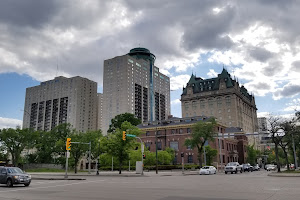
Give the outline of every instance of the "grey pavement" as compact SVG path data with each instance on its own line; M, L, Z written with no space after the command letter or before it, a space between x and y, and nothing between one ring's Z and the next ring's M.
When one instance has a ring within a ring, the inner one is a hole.
M299 199L300 195L300 178L290 177L272 177L267 175L271 172L261 171L257 172L250 172L239 174L227 174L221 173L214 175L190 175L184 176L176 172L177 174L162 176L153 175L147 176L128 177L110 176L84 176L85 180L80 181L70 180L34 180L29 187L17 186L8 189L5 185L0 186L0 200L83 200L97 200L95 199L107 200L121 199L140 200L227 200L231 199L236 200L293 200Z

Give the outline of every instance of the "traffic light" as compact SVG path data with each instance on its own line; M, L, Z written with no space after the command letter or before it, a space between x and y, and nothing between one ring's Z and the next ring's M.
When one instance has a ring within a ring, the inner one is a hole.
M123 136L122 138L125 142L126 138L126 131L123 131Z
M146 159L146 155L144 153L143 155L143 159Z
M71 150L71 138L67 138L66 145L66 150Z

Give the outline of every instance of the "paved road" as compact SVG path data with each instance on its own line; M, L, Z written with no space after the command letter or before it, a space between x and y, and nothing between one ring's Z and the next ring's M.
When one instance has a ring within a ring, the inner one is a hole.
M0 186L0 200L80 200L95 200L99 199L108 200L119 199L162 200L218 200L241 199L278 200L298 200L300 197L300 178L296 177L268 177L266 171L260 171L258 172L235 174L222 174L201 176L197 175L183 176L179 175L175 176L159 176L137 177L116 177L94 176L89 176L83 181L76 181L58 180L54 181L42 180L35 180L29 187L15 186L12 189L5 186Z

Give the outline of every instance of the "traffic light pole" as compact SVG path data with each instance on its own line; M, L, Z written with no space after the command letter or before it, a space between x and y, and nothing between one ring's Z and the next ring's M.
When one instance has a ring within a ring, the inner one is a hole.
M143 168L144 168L143 159L144 148L143 143L141 139L142 138L136 137L137 138L140 140L141 144L141 152L142 156L141 154L142 158L141 156L142 161L141 159L142 163L142 171L141 175L144 175Z
M66 169L64 178L68 178L68 173L67 175L68 171L68 160L69 154L69 150L67 150L66 155Z

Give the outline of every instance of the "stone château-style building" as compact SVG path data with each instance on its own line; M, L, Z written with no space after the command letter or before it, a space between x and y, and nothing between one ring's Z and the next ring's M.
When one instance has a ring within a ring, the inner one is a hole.
M233 79L226 69L223 69L222 73L215 78L205 79L192 75L187 85L183 89L181 97L182 117L201 116L213 116L217 118L219 122L228 127L241 127L245 133L253 133L258 131L257 110L254 96L248 93L247 89L243 86L240 86L237 80ZM248 136L249 142L251 145L256 143L254 136Z

